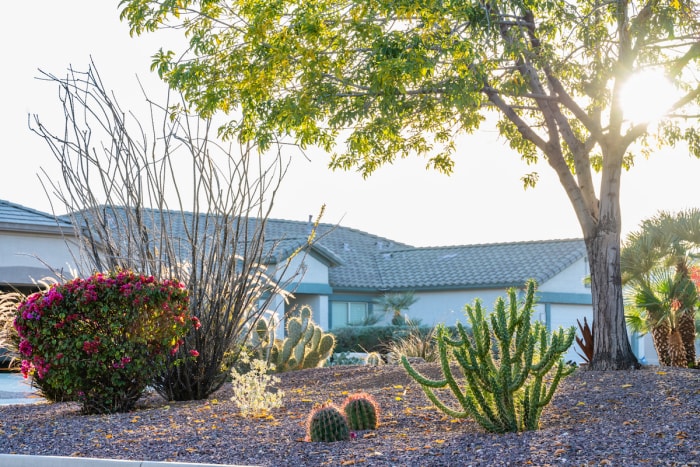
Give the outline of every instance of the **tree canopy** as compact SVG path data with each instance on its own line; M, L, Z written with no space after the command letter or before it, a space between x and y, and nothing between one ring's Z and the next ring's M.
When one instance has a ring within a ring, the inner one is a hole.
M301 146L317 145L333 154L331 167L357 170L366 175L400 157L427 156L429 166L448 173L452 170L456 135L474 132L489 114L497 115L499 132L528 164L543 157L557 175L577 215L589 251L595 317L614 320L597 326L599 346L612 325L620 331L612 340L623 345L625 337L619 267L620 214L619 197L621 171L633 163L635 155L649 153L658 144L675 145L685 140L692 154L700 158L700 132L691 124L699 104L700 8L691 0L238 0L121 0L121 17L130 23L132 35L163 28L182 28L189 39L188 51L161 50L154 56L153 69L174 88L182 91L197 111L205 115L220 111L231 114L230 122L220 130L224 136L254 140L263 147L280 137L288 137ZM659 123L639 122L622 107L622 86L633 74L649 69L661 70L680 92ZM631 351L596 350L599 360L623 360L629 362L600 367L629 366ZM524 175L525 186L535 185L537 173ZM594 186L594 170L602 172L599 187Z

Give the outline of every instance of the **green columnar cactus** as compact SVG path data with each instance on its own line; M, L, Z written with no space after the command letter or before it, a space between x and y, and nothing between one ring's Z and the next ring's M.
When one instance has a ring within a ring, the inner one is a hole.
M320 327L314 323L311 317L311 310L307 305L301 308L299 316L288 319L286 327L287 335L283 341L274 339L274 324L261 318L256 325L256 332L251 333L251 345L258 353L259 357L275 365L279 372L308 368L314 368L322 366L331 356L335 345L335 337L329 333L324 333Z
M379 408L376 402L372 396L366 393L358 393L350 396L345 400L342 406L342 410L347 419L350 429L355 430L373 430L377 428L379 421Z
M377 352L371 352L366 356L365 361L365 365L370 366L379 366L384 364L384 361L381 355Z
M348 422L341 412L334 405L323 405L312 410L307 421L307 441L322 442L331 442L349 440L350 436Z
M455 418L464 418L471 416L488 431L497 433L533 430L538 428L541 411L550 401L561 379L572 372L573 368L564 364L562 356L572 344L575 333L574 326L567 330L560 329L550 334L541 322L531 323L536 285L534 281L528 281L525 302L519 308L515 289L509 290L508 306L502 297L496 301L495 310L488 318L484 316L480 301L476 300L473 307L467 305L465 309L474 335L469 338L462 324L457 325L459 338L452 341L445 326L440 326L437 336L443 379L435 380L427 378L412 368L406 358L402 356L402 363L409 375L419 383L428 397L438 409ZM462 409L451 408L438 398L434 389L450 387ZM455 357L465 377L466 387L461 389L452 373L449 354ZM547 376L556 364L556 369L552 377Z

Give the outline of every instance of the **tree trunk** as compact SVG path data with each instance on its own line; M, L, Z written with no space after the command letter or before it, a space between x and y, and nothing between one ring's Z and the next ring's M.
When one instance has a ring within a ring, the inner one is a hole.
M669 338L671 331L670 326L665 322L663 321L655 325L651 326L651 334L655 349L657 354L660 366L671 366L671 362L669 346Z
M696 357L695 346L696 337L694 315L695 317L695 308L691 308L683 311L680 315L678 321L678 327L684 348L688 366L694 366Z
M621 370L635 368L639 366L637 359L633 353L629 342L624 315L623 298L620 271L620 236L619 229L611 228L606 230L604 222L600 222L594 236L585 239L590 264L594 330L594 356L588 368L595 370ZM619 223L613 222L613 226Z
M677 328L672 330L668 338L669 342L669 349L670 365L673 367L687 367L687 363L686 354L681 335Z

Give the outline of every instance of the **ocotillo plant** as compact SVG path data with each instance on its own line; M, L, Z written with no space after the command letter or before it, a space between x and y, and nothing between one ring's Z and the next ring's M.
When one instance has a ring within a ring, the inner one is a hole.
M350 439L349 426L345 417L334 405L325 405L313 409L307 420L307 441L322 442L328 442L341 441Z
M407 359L402 356L402 362L406 370L422 387L428 398L442 411L455 418L465 418L471 415L486 431L502 433L537 429L542 409L549 403L562 377L571 373L574 369L564 364L562 356L572 344L575 331L573 327L565 331L561 328L550 334L541 322L531 323L536 285L534 281L528 281L525 302L519 307L515 288L508 291L508 305L500 296L496 302L494 312L485 318L479 299L465 309L474 335L470 338L461 324L457 326L460 339L452 340L443 325L438 331L438 342L443 379L435 380L427 378L412 368ZM438 398L434 389L450 387L462 409L453 409ZM450 353L455 357L466 379L466 387L462 390L453 375L449 357ZM556 369L553 377L545 378L556 364Z

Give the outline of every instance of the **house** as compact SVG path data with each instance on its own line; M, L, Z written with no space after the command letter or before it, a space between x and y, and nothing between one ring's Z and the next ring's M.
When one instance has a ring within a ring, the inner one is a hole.
M489 311L498 296L503 296L509 287L521 288L529 278L538 282L538 300L535 317L552 329L573 326L585 317L592 321L591 293L584 280L589 273L584 242L579 239L570 239L437 247L416 247L348 227L323 223L314 228L313 222L268 219L265 230L265 243L270 250L266 262L271 274L276 274L291 257L291 266L287 271L302 270L303 274L290 282L279 276L294 296L287 304L277 301L286 313L301 305L309 305L313 311L313 319L323 328L329 330L344 326L362 323L370 314L383 312L377 302L387 293L413 292L417 301L404 312L425 325L444 323L467 322L462 309L478 297ZM24 226L11 239L2 238L3 262L10 252L31 252L54 266L67 262L64 238L71 242L65 219L51 222L53 216L4 202L3 206L13 207ZM185 238L184 227L196 220L193 214L177 212L180 222L168 221L170 237ZM644 346L644 340L633 335L632 346L637 356L653 362L656 355ZM30 272L15 259L14 273L19 276ZM573 347L564 358L580 361ZM116 220L121 208L113 208ZM309 243L309 235L314 232L314 240ZM303 255L292 255L302 249ZM143 216L154 220L159 216ZM36 278L40 271L32 270Z
M585 280L588 274L587 256L584 242L579 239L555 240L438 247L414 247L347 227L322 224L318 226L319 245L333 252L343 262L330 265L311 253L307 261L307 272L295 293L295 300L288 305L309 304L314 311L314 319L326 330L361 322L372 313L382 312L377 302L384 294L412 291L417 301L404 313L425 325L452 324L459 320L465 324L464 306L479 298L489 311L499 295L504 296L508 287L522 288L529 278L538 282L538 302L534 317L545 323L549 329L572 326L585 317L592 321L592 298ZM294 236L303 233L304 223L277 220L269 224L268 234ZM572 347L565 358L581 361ZM644 351L637 339L633 339L636 353Z
M0 290L19 290L25 292L36 289L35 281L49 277L56 278L56 272L68 274L74 263L68 244L76 244L72 224L45 213L0 199Z

